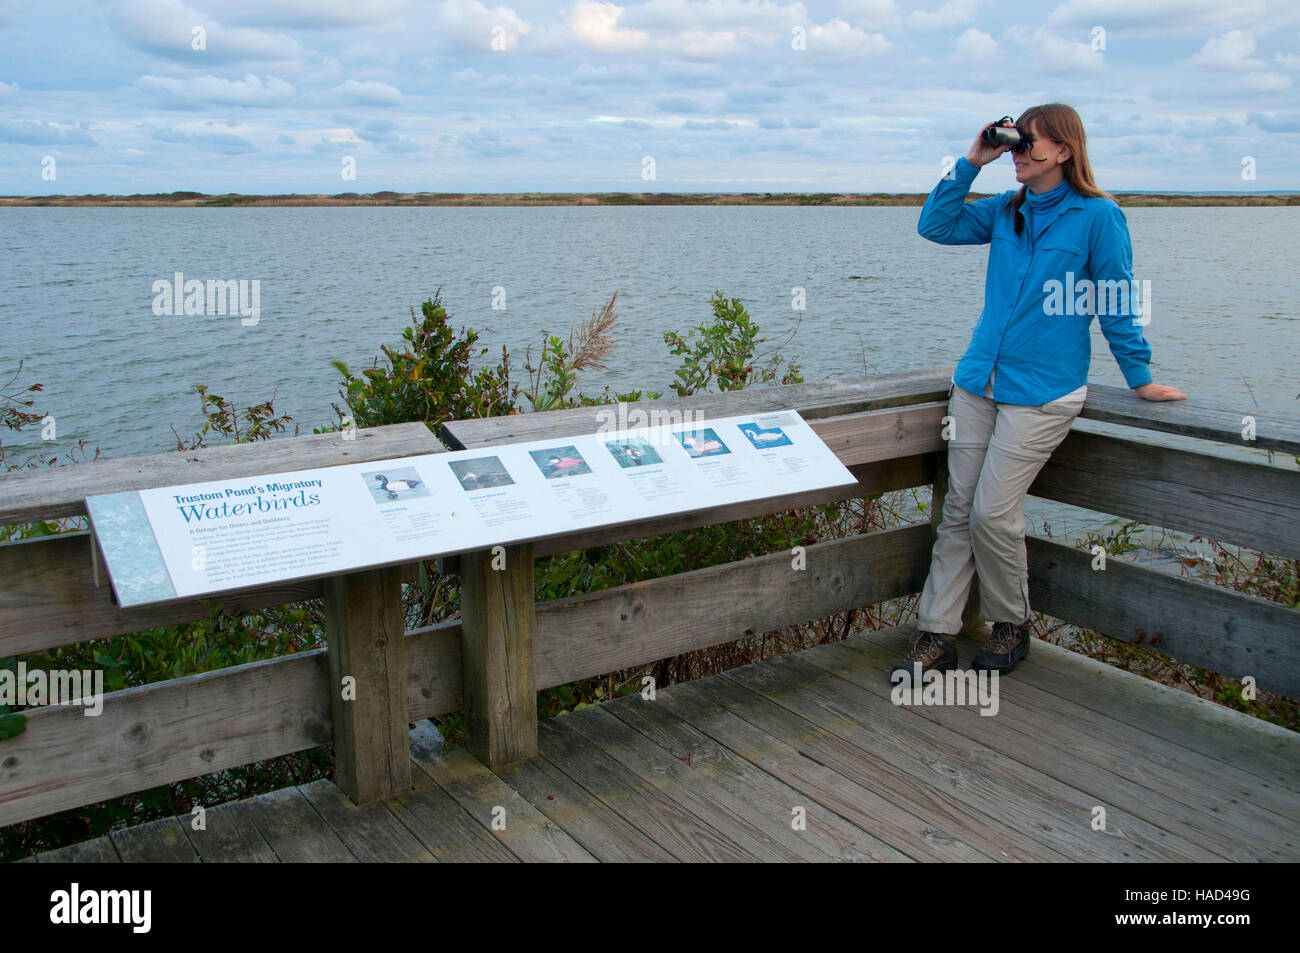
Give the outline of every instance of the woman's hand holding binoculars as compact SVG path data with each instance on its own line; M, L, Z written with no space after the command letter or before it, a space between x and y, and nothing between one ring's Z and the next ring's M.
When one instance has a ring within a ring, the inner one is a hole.
M992 145L984 141L985 131L999 123L989 122L983 126L975 138L966 156L967 161L977 167L981 167L993 161L1009 150L1009 145ZM1015 128L1014 122L1008 119L1000 120L1001 126Z

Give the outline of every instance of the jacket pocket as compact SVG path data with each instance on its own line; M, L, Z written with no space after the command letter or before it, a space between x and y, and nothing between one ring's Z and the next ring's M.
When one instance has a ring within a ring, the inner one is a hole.
M1045 260L1044 264L1046 271L1066 284L1066 272L1073 272L1075 283L1084 279L1083 270L1086 263L1087 249L1081 244L1062 238L1049 238L1044 241L1042 248Z

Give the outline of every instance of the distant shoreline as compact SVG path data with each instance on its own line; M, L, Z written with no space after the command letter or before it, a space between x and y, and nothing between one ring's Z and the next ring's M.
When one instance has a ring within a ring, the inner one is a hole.
M921 206L929 193L902 194L884 193L401 193L386 191L370 193L263 195L224 194L216 195L184 191L162 194L47 196L0 196L0 207L333 207L386 206L508 207L515 206L728 206ZM1113 193L1123 207L1300 206L1300 193L1221 194L1153 193ZM986 193L971 193L970 199L985 197Z

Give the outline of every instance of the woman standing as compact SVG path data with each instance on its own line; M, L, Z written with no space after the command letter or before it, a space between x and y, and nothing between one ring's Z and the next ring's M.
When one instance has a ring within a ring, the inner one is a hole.
M920 235L939 244L990 244L984 307L967 349L956 367L949 393L948 487L930 569L918 609L918 635L912 651L894 671L946 671L957 667L956 639L974 573L980 580L981 618L994 621L992 637L973 661L973 669L1009 673L1027 653L1032 636L1022 503L1028 488L1083 408L1091 353L1090 324L1095 315L1129 387L1140 397L1153 401L1186 399L1176 387L1153 383L1149 367L1151 348L1143 336L1131 268L1131 244L1125 216L1113 199L1095 185L1085 146L1085 132L1077 112L1066 104L1050 104L1028 108L1014 125L1029 141L1029 148L1012 154L1020 190L965 203L978 170L1012 148L983 142L983 128L966 155L930 194L917 224ZM1064 303L1062 293L1079 298Z

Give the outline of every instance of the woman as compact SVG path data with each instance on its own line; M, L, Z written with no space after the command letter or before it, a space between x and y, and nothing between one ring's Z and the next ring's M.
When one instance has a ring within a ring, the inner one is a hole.
M992 637L973 661L973 669L1009 673L1028 652L1031 637L1022 502L1028 488L1083 408L1090 357L1089 325L1095 315L1128 384L1140 398L1156 401L1186 399L1176 387L1153 383L1149 367L1151 350L1142 333L1131 268L1131 246L1125 216L1111 197L1096 186L1086 152L1084 127L1075 109L1061 103L1028 108L1014 126L1031 134L1029 149L1012 153L1019 189L966 204L965 199L980 168L1011 148L983 143L984 126L967 153L929 196L917 224L920 235L939 244L990 244L984 307L969 345L955 370L949 394L948 463L949 485L918 613L918 635L912 651L894 671L946 671L957 667L956 639L974 573L980 580L981 618L994 620ZM1063 307L1062 292L1080 297Z

